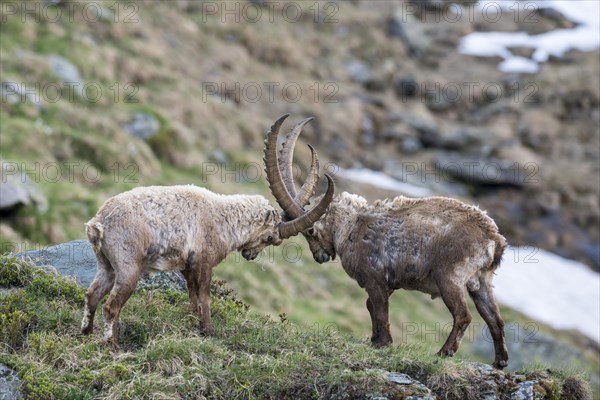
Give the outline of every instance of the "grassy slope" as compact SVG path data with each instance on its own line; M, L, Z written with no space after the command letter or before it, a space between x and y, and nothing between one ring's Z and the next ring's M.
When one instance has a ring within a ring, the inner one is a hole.
M0 238L3 250L15 250L83 237L83 223L93 215L104 198L139 185L187 183L201 184L219 192L259 193L270 197L263 181L253 184L203 175L202 164L216 147L223 149L230 160L227 169L242 168L247 163L259 161L260 135L272 117L287 111L317 115L332 111L331 118L322 118L323 124L332 124L339 106L312 102L308 95L295 105L277 98L275 103L259 104L266 111L259 115L254 107L238 107L231 101L210 100L204 103L199 88L189 82L194 79L235 80L244 75L247 81L289 81L289 76L302 83L340 81L340 98L356 89L324 61L350 52L370 61L392 54L402 54L401 50L381 40L380 34L368 27L374 20L367 10L357 11L351 6L342 5L337 16L354 39L339 44L321 32L332 32L336 26L305 21L290 25L278 20L273 24L252 27L203 19L199 12L153 3L140 7L141 24L126 24L103 21L89 25L80 19L49 23L41 16L23 21L11 17L0 26L3 78L31 85L56 81L45 61L49 54L63 55L78 66L83 79L100 84L104 93L111 93L110 86L136 82L138 104L104 96L100 102L92 103L78 98L46 104L40 111L28 103L10 104L0 103L1 159L41 168L55 163L64 167L64 161L78 162L73 180L67 179L66 170L60 182L52 182L40 175L30 174L49 199L49 210L43 213L27 207L11 225L16 230ZM288 321L319 330L333 323L342 334L353 334L361 344L369 336L370 322L364 303L365 294L342 270L339 264L316 265L302 239L293 239L303 249L299 262L284 261L281 248L271 250L274 259L251 263L232 256L215 270L216 277L227 279L245 301L258 311L275 315L284 313ZM417 323L419 331L407 338L408 345L420 349L419 357L425 360L440 347L445 337L427 334L452 321L441 301L432 301L419 293L399 292L392 297L391 324L396 343L403 342L403 323ZM146 143L124 134L119 125L128 120L130 111L141 110L155 114L161 122L161 132L155 142ZM168 29L185 49L190 60L181 60L165 42L161 34ZM314 46L298 48L295 39L299 34L306 40L322 39L317 54ZM91 163L101 172L99 181L90 180L82 169ZM504 309L508 321L528 322L523 316ZM130 171L122 167L134 162L136 169L132 180L127 179ZM75 309L65 311L75 323L67 329L76 329ZM191 134L178 123L182 121L195 129ZM225 39L233 36L244 50ZM313 64L307 61L316 54L321 61ZM460 355L468 355L468 346L464 342ZM275 34L281 39L277 42L267 41ZM473 323L483 324L477 315ZM115 176L114 165L121 166Z
M208 338L197 335L197 318L188 311L186 294L167 291L136 292L129 301L120 318L121 351L115 352L101 341L100 334L81 337L78 331L84 290L68 280L3 256L0 260L0 286L18 287L0 295L0 361L16 368L22 380L26 396L33 399L138 398L265 398L331 398L337 396L356 398L394 393L371 368L408 373L425 383L443 398L456 399L474 398L480 384L472 379L472 369L460 359L440 359L433 356L430 348L423 345L408 345L375 351L365 341L351 337L330 326L317 329L253 311L217 283L213 288L213 311L217 338ZM526 371L529 379L543 378L547 398L558 398L564 379L568 377L580 382L574 371ZM102 323L102 316L98 316L96 326Z

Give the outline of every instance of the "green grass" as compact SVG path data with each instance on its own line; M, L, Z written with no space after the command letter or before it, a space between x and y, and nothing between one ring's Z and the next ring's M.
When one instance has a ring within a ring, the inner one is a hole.
M406 373L429 385L438 395L461 399L475 394L481 384L472 378L473 368L462 359L441 359L433 355L432 348L422 344L411 344L379 350L372 349L366 340L347 335L332 325L309 326L287 320L283 315L277 318L253 311L220 282L215 282L211 292L213 299L213 320L217 335L214 339L199 335L198 318L189 311L186 294L172 291L141 291L134 294L123 309L120 319L120 352L103 343L99 333L84 337L79 334L79 323L82 313L84 290L65 278L30 266L9 256L1 256L0 284L15 287L0 296L0 361L16 369L22 381L26 397L32 399L150 398L303 398L329 398L337 396L356 398L381 395L391 390L373 369L381 369ZM563 379L577 379L577 371L544 372L534 367L526 373L531 377L547 377L554 391L546 398L557 398ZM103 323L102 315L97 315L96 326Z

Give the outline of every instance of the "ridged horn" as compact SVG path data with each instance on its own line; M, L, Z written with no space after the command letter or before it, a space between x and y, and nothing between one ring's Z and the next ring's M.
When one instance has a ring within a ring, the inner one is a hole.
M326 211L333 198L334 190L335 185L332 178L327 174L324 174L328 182L327 191L316 206L311 209L305 214L300 217L287 222L282 222L279 226L280 237L284 239L296 235L312 226L316 222L317 222Z
M304 126L309 122L315 118L309 117L297 123L291 131L287 134L280 151L278 164L286 187L291 196L295 198L297 195L294 182L293 169L293 155L296 142ZM298 203L302 206L305 204Z
M302 216L304 212L303 208L296 203L291 196L283 181L279 167L277 155L277 139L281 126L289 114L284 114L276 120L267 134L264 152L265 156L263 159L265 163L265 170L270 190L279 205L283 210L286 216L295 219Z
M315 188L319 178L319 161L318 156L314 148L309 144L308 145L312 154L312 158L310 170L306 180L302 186L299 192L294 196L294 201L302 207L306 206L313 195L315 191Z

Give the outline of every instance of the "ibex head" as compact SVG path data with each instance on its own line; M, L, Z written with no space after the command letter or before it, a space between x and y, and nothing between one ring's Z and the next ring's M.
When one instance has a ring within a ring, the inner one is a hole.
M270 206L265 211L261 211L256 217L256 224L261 225L259 229L255 229L248 241L239 249L238 249L246 260L254 260L264 248L271 245L276 246L280 245L284 239L280 235L280 227L282 224L282 219L276 210Z
M335 257L335 251L333 247L333 240L327 236L327 232L323 227L323 222L319 220L326 211L333 198L334 186L333 180L329 175L325 174L328 184L327 191L320 199L317 205L307 212L303 209L309 202L319 178L319 164L318 157L313 147L309 145L312 155L311 167L307 179L297 193L295 188L292 171L292 163L293 153L296 141L303 127L314 118L310 117L301 121L287 134L279 159L277 155L277 138L282 124L289 114L285 114L275 122L268 133L265 142L265 161L267 177L271 192L284 212L284 219L292 221L286 223L295 223L294 234L301 232L306 239L315 260L320 263L326 262ZM310 224L301 227L295 222L308 215L312 215Z

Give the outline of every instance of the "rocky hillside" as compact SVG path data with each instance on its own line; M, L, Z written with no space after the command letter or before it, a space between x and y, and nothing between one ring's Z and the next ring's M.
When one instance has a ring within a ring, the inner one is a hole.
M462 198L488 210L512 245L535 245L600 269L599 111L600 81L598 52L573 51L544 63L537 75L500 73L497 59L462 55L457 51L461 38L474 31L523 31L535 34L575 26L563 14L546 11L527 13L504 10L498 20L482 16L470 1L450 9L445 2L267 2L257 1L221 3L193 1L91 3L62 1L26 1L0 7L1 96L0 107L1 162L0 231L1 252L17 252L84 238L83 225L107 197L139 185L193 183L223 193L260 193L270 198L262 173L261 155L264 130L280 115L289 111L293 122L314 115L300 141L316 146L323 167L335 176L338 190L350 190L372 199L400 194L344 178L342 168L365 168L383 172L399 181L432 193ZM302 239L292 239L301 252L293 261L278 247L253 264L233 256L214 272L256 310L308 325L334 323L341 333L366 338L370 321L364 305L365 293L335 264L315 265ZM503 307L506 322L533 329L537 342L524 344L530 331L516 331L510 360L519 368L533 361L591 371L589 378L598 384L598 344L576 332L559 332ZM416 293L396 293L392 299L391 321L395 342L438 347L445 338L427 332L440 332L451 320L443 304ZM483 322L475 319L476 331L460 348L466 358L489 362L478 340ZM298 182L304 179L309 151L301 144L297 145ZM405 336L406 322L419 324L416 334ZM512 51L531 58L531 49L519 48Z

